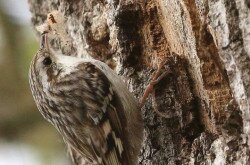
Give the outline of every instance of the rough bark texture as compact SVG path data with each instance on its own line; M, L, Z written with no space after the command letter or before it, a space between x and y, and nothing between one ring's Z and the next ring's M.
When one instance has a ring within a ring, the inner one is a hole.
M104 61L117 71L128 84L128 88L137 98L141 97L146 86L150 81L150 77L161 61L167 60L165 67L169 72L155 87L153 95L142 109L145 125L144 141L140 157L140 164L154 165L177 164L249 164L250 126L250 28L250 2L246 0L141 0L73 0L29 0L31 11L33 15L32 20L34 25L41 24L46 18L46 14L53 10L59 10L63 12L67 19L66 27L75 48L69 54L83 57L88 56ZM53 48L58 49L56 42L52 42ZM161 116L154 111L159 112L167 117Z

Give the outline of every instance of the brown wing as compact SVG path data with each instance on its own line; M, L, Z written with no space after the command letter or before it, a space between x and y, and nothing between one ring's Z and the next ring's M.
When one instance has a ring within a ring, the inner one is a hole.
M87 84L92 95L91 98L95 98L93 99L83 100L87 110L86 115L89 121L89 127L87 128L89 137L88 142L98 160L97 160L100 164L109 165L130 165L129 160L127 152L124 147L126 142L124 138L123 124L122 119L122 111L117 112L122 109L117 109L116 103L117 99L115 94L110 83L104 74L97 68L93 64L88 63L85 69L86 72L84 77Z
M71 156L72 160L75 165L93 165L93 163L92 163L87 159L85 158L87 157L81 157L83 156L72 147L69 145L67 147L69 155ZM68 144L67 142L66 144Z

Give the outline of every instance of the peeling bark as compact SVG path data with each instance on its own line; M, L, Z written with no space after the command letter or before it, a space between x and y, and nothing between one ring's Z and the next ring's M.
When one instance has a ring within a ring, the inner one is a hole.
M150 77L157 68L159 63L166 60L165 68L171 71L155 87L152 97L142 109L145 128L143 145L141 152L139 164L157 164L161 165L170 164L249 164L250 126L250 47L249 31L250 27L250 4L248 0L150 0L145 1L141 0L108 1L102 0L76 1L62 0L29 0L31 11L33 15L32 22L35 26L41 24L46 18L46 14L53 10L63 11L67 19L66 27L74 48L67 54L85 58L92 57L105 62L119 74L128 84L129 90L139 99L142 95L145 88L150 81ZM52 40L51 44L54 49L64 48L59 41ZM168 116L167 119L156 114L156 110Z

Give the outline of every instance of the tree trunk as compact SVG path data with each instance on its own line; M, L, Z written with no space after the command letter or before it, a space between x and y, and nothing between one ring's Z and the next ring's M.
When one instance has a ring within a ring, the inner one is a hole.
M168 74L156 84L152 93L142 110L145 128L143 147L142 146L139 164L147 165L184 164L249 164L250 126L250 32L250 0L244 0L122 0L88 0L84 1L77 0L73 1L65 0L29 0L31 11L33 15L32 21L35 26L43 23L49 11L56 10L62 11L66 17L67 21L65 25L71 38L74 47L69 54L84 57L88 55L105 62L112 68L127 82L129 90L139 99L142 95L153 73L162 61L167 61L161 71ZM59 48L53 44L55 49Z

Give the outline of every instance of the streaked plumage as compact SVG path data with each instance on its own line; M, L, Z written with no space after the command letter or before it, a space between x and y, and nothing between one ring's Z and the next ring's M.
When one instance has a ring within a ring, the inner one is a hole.
M137 164L137 157L139 153L142 139L142 121L139 109L133 97L128 91L118 75L117 75L105 64L99 61L91 59L87 60L79 58L61 55L57 55L45 49L40 49L33 59L30 68L30 85L34 99L39 110L45 119L55 126L62 136L68 148L70 154L74 163L78 165L87 165L91 164L96 165L115 165L119 164L124 165L133 165Z

